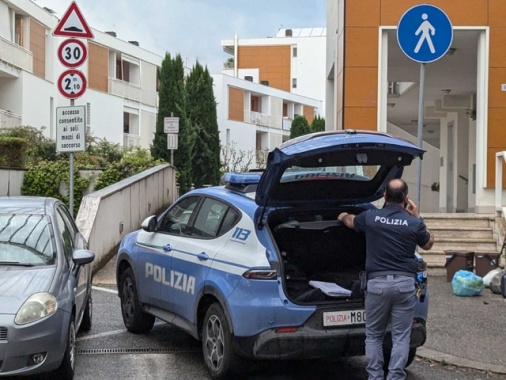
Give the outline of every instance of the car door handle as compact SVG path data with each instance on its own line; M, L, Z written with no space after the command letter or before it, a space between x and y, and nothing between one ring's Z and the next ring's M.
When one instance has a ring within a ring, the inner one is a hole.
M166 252L168 252L172 251L172 246L169 244L166 245L161 248Z
M201 261L208 260L209 258L209 256L204 252L197 254L197 256Z

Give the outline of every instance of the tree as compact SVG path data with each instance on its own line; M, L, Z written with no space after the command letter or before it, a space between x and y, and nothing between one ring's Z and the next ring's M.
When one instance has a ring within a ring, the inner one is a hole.
M311 132L321 132L325 131L325 119L317 115L313 120L311 124Z
M213 91L213 82L207 68L204 68L198 61L194 66L187 80L186 88L187 98L187 116L194 130L196 137L191 159L192 167L192 178L195 188L201 187L206 184L217 185L220 179L220 146L216 107L216 103Z
M151 147L151 153L154 159L162 159L167 162L170 162L170 150L167 149L167 137L164 131L164 118L170 116L179 117L178 149L174 151L174 161L170 164L176 167L178 176L178 181L180 188L180 194L183 194L191 188L191 155L194 141L191 127L186 116L186 102L184 82L184 73L183 60L179 54L174 58L167 52L158 73L159 87L159 104L157 118L156 129Z
M303 116L297 115L293 120L291 126L290 133L290 137L291 139L296 137L310 133L311 131L310 127L306 118Z

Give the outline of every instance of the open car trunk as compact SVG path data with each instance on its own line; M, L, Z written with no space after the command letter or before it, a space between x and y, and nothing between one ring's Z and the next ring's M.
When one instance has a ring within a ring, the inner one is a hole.
M360 273L365 270L365 236L347 227L336 219L340 212L349 210L315 210L300 212L292 211L278 212L269 218L269 227L277 244L281 258L285 292L288 298L295 303L304 304L311 304L331 302L352 302L363 303L364 295L360 285ZM350 291L350 295L330 296L324 293L316 284L312 285L311 281L317 281L337 285ZM357 209L351 212L357 213Z

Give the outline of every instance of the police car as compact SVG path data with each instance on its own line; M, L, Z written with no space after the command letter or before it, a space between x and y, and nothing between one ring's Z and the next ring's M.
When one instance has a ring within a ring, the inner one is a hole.
M143 221L141 229L124 237L119 248L117 260L117 282L124 324L131 333L144 333L151 330L156 317L181 328L202 342L203 357L212 378L220 379L233 373L240 367L241 358L260 359L297 359L365 355L365 331L364 294L360 285L360 274L365 268L365 240L363 235L344 226L336 218L341 212L360 213L382 197L386 183L393 178L398 178L414 158L422 157L424 151L407 141L384 133L346 130L305 135L284 143L270 152L265 172L229 173L223 176L224 185L192 190L180 198L159 216L152 216ZM419 299L413 324L409 357L410 364L418 347L425 343L428 296ZM392 348L388 335L385 339L386 353ZM427 276L421 271L420 281Z

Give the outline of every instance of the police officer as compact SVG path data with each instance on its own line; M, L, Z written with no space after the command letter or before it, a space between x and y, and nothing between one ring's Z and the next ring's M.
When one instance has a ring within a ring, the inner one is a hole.
M366 318L366 347L367 369L370 380L384 380L383 366L384 362L382 345L388 323L391 321L392 348L387 377L390 380L406 378L405 368L408 357L412 323L416 301L416 293L415 284L418 266L416 261L415 250L417 245L428 251L432 246L435 240L421 218L413 201L408 198L408 185L401 179L393 179L388 184L384 194L385 206L381 209L371 209L356 215L341 213L338 217L346 226L365 233L366 241L366 261L367 287L365 303Z

